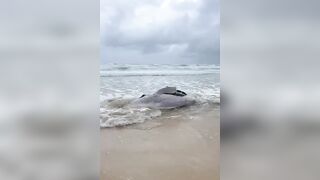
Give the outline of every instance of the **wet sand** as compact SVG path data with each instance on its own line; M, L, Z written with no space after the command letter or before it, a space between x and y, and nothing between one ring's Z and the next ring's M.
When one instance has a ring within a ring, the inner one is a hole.
M101 180L219 180L219 174L219 108L206 110L201 117L197 116L167 116L161 117L155 120L151 120L139 125L120 128L113 128L101 129Z

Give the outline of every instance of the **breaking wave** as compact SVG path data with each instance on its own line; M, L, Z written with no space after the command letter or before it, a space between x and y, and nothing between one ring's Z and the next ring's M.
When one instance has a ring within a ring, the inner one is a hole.
M109 64L111 65L107 65L101 66L100 71L100 76L105 77L129 76L174 76L195 75L201 75L219 73L220 69L220 67L219 66L211 65L125 65Z

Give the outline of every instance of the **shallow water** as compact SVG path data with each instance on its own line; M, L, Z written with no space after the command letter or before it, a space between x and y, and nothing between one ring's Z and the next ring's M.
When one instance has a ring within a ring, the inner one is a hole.
M216 107L220 100L219 67L212 65L106 65L101 67L100 76L101 74L101 82L100 97L101 101L100 106L100 127L109 127L122 126L140 123L156 119L160 117L177 116L186 116L194 117L199 116L204 113L206 108ZM133 100L138 98L143 94L152 94L161 88L162 88L168 86L174 86L188 94L187 97L196 100L196 104L191 106L178 109L168 110L161 110L152 108L131 106L130 104Z

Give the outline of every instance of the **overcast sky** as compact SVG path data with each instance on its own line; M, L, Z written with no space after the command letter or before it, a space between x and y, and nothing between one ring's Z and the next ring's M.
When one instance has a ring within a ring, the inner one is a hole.
M152 64L156 63L175 64L219 64L219 25L220 23L219 0L101 0L100 11L101 43L102 63L115 63Z

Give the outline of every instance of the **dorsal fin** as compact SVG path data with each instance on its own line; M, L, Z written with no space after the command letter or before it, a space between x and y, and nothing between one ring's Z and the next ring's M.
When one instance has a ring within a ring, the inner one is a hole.
M176 87L166 87L164 88L163 88L157 91L156 94L172 94L176 92Z

